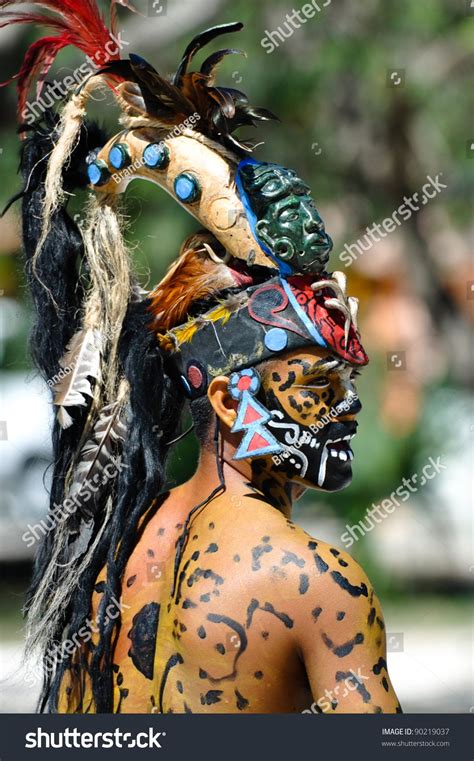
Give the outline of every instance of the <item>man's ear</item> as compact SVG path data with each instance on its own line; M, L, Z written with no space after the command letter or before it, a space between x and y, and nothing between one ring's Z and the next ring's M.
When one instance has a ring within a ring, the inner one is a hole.
M214 411L220 420L231 430L237 416L237 411L238 402L232 398L228 390L229 377L224 376L218 376L213 379L209 385L207 393L209 401L212 406Z

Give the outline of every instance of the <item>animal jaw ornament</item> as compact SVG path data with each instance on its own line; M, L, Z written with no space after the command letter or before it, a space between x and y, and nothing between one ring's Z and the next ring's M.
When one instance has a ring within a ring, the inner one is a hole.
M237 458L281 453L282 443L272 425L272 413L258 397L260 380L252 365L292 350L316 345L330 351L346 364L363 365L368 361L357 334L357 300L346 296L344 274L325 272L332 244L306 184L292 170L251 157L252 146L235 135L237 129L275 118L268 110L251 107L244 92L216 85L216 67L234 48L210 54L198 71L189 72L190 63L203 47L222 35L243 29L240 23L214 27L192 39L174 75L168 80L137 54L123 60L117 47L116 5L132 5L112 0L110 31L93 0L44 0L38 4L52 15L8 9L12 0L0 0L0 27L23 23L47 26L56 33L31 44L17 77L22 157L23 235L27 274L37 316L31 340L35 361L50 386L55 375L63 376L53 389L57 417L53 434L54 466L50 508L55 526L42 547L28 605L30 649L40 645L45 653L52 644L72 635L89 614L88 596L99 569L108 564L104 606L114 597L142 519L166 486L165 465L171 444L177 439L182 404L205 394L212 377L224 372L230 376L229 391L240 404L235 430L243 432ZM151 181L174 197L203 227L185 241L176 261L151 293L145 294L135 282L123 236L121 201L130 181L139 178ZM49 112L31 128L23 123L27 94L35 79L40 96L53 61L62 48L72 44L87 55L95 70L70 97L59 117ZM109 140L86 117L88 99L99 89L110 91L121 111L121 130ZM111 670L110 647L116 623L102 632L93 673L106 674ZM67 212L69 195L88 187L91 192L80 230ZM42 704L54 709L63 665L45 679ZM97 710L110 710L110 695L102 678L94 694ZM80 578L83 592L79 599L73 596Z

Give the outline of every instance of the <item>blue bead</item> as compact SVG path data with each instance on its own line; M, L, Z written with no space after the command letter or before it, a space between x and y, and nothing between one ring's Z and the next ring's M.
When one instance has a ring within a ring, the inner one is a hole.
M128 147L120 144L117 144L110 149L109 154L109 161L112 166L116 169L120 169L124 167L126 163L129 163Z
M276 352L281 351L287 347L288 341L288 337L285 331L281 328L273 328L266 333L264 341L267 348L272 351Z
M191 203L197 200L201 193L201 189L197 178L189 173L181 173L176 179L174 185L175 192L178 199L184 203Z
M158 168L163 169L169 164L169 152L167 146L157 143L147 145L143 152L143 161L146 166L150 168Z
M102 184L108 180L108 173L106 165L100 165L102 164L97 162L93 162L87 166L87 172L90 182L94 185L98 185Z

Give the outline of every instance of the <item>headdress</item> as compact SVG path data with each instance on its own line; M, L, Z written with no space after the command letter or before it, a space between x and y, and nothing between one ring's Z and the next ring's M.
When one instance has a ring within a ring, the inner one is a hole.
M102 605L120 593L121 577L144 517L159 506L165 483L165 459L175 435L183 400L203 397L213 376L230 375L229 392L240 402L235 430L246 431L237 456L256 456L278 450L265 426L267 411L256 399L259 379L253 368L257 363L292 349L314 345L328 348L354 366L368 362L357 332L357 300L346 296L345 275L325 271L332 245L307 186L295 171L251 157L252 145L236 135L237 129L275 118L269 111L251 106L244 92L216 84L217 67L224 57L241 51L226 49L211 54L196 72L188 70L199 50L222 35L242 30L240 23L217 26L196 36L186 49L174 75L167 79L136 53L122 59L117 45L116 0L112 0L110 31L93 0L38 2L54 15L13 11L0 13L0 27L24 22L49 26L56 34L32 43L17 78L20 127L24 139L22 164L24 245L29 283L38 314L31 341L36 362L53 389L57 418L53 435L55 462L50 510L55 522L39 553L29 604L31 642L44 647L76 632L89 612L90 594L98 571L107 563L107 583ZM178 258L152 293L144 294L134 280L123 236L119 201L131 179L147 179L170 193L203 226L184 243ZM60 118L49 113L30 126L25 111L30 84L37 81L37 97L45 90L47 74L58 52L71 44L87 55L92 69L64 107ZM111 644L116 623L109 621L90 659L81 664L91 675L96 710L111 710ZM109 88L121 110L121 130L110 139L86 119L87 100L97 88ZM86 221L80 230L67 213L68 194L87 185L93 191ZM45 675L43 703L54 710L64 665ZM259 421L249 439L248 415ZM107 477L106 465L116 463L115 477ZM0 0L2 10L13 2Z

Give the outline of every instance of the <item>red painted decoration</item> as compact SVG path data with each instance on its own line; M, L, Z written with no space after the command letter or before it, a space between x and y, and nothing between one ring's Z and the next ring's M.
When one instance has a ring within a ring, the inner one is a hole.
M187 376L188 374L188 379L193 388L197 389L201 387L203 380L203 376L202 372L197 366L191 365L188 369Z
M248 447L248 451L250 452L264 448L269 446L269 441L262 436L258 433L255 433L252 438L250 442Z
M244 414L243 425L248 425L255 422L263 419L261 413L252 406L250 401Z
M237 384L237 388L241 391L244 391L249 389L251 385L252 381L251 377L246 375L242 375L239 379Z

